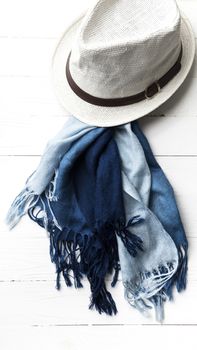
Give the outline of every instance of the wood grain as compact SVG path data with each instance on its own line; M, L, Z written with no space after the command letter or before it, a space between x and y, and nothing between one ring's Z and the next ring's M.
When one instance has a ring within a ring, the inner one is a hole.
M53 349L63 350L67 349L72 350L87 349L85 350L100 349L107 349L112 348L116 350L121 349L123 345L126 346L132 345L133 347L138 345L153 350L157 350L159 345L159 350L166 350L166 348L177 348L180 350L184 350L189 346L191 350L196 348L196 341L195 337L196 327L192 325L188 327L167 325L160 327L140 325L113 325L109 326L103 325L91 325L89 324L85 326L59 325L61 326L51 325L47 327L41 326L30 327L26 326L20 327L13 326L1 328L1 344L3 349L15 350L19 348L22 350L41 350L47 346L47 350L55 350Z

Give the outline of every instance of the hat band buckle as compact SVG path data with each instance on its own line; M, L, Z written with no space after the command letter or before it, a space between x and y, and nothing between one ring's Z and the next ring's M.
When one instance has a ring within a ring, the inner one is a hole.
M146 88L144 92L146 99L148 99L148 100L153 98L154 95L160 92L161 88L158 81L156 81L154 82ZM148 93L150 92L151 94Z

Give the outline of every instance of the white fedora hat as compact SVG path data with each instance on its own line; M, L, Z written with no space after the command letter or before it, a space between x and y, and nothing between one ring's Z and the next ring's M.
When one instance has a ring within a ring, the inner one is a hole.
M65 107L67 111L80 120L90 125L107 127L126 123L146 115L164 103L181 85L189 72L192 65L195 53L195 38L189 21L179 9L175 0L97 0L94 5L65 31L55 50L52 61L52 76L56 92L61 104Z

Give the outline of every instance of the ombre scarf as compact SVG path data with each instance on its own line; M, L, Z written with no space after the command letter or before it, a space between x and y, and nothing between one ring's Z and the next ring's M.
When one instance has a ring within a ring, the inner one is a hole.
M90 308L96 308L99 313L116 314L117 309L111 293L106 289L106 275L113 273L111 285L115 287L120 269L125 297L131 305L146 315L148 310L154 305L157 321L162 322L164 317L163 302L167 299L171 299L174 284L179 292L186 287L187 259L187 252L188 244L177 206L172 187L154 157L149 144L136 121L128 124L111 128L101 128L88 126L71 116L57 135L47 143L41 159L36 170L29 176L23 189L13 202L7 214L6 221L11 229L16 225L22 216L28 213L30 218L36 222L48 232L50 241L50 253L51 261L56 265L56 286L58 290L61 285L60 279L62 275L67 285L71 286L73 281L76 288L82 287L82 280L85 275L90 283L91 293Z

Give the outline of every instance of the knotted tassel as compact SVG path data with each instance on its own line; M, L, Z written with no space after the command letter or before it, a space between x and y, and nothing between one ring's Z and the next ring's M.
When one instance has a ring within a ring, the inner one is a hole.
M178 267L176 272L172 277L166 284L164 291L170 300L174 299L173 298L173 288L175 284L178 292L180 292L186 289L187 281L188 261L188 254L187 249L188 251L188 245L186 244L177 246L179 262Z
M89 309L95 308L100 314L104 312L109 315L112 315L117 313L116 305L109 291L107 291L105 284L105 278L108 272L109 274L114 268L115 272L113 280L113 286L117 282L119 268L118 261L117 248L111 240L113 240L117 244L113 236L108 235L108 239L105 238L101 239L102 235L96 231L89 235L79 233L65 227L61 229L58 225L57 227L54 212L51 217L52 219L45 220L46 214L46 207L41 199L33 209L33 207L29 209L28 213L33 220L48 231L50 240L50 253L51 261L56 265L56 286L57 290L61 290L61 275L63 275L66 285L69 287L73 285L72 278L76 289L84 286L81 281L85 274L90 284L91 293ZM111 250L111 254L109 254L109 249ZM42 216L38 213L42 212Z
M145 219L137 215L135 216L129 220L127 224L125 224L125 220L123 219L119 220L119 221L116 226L116 233L121 239L130 255L134 256L133 257L137 256L138 252L138 250L143 251L143 242L141 238L131 232L130 232L129 228L133 226L134 225L141 223Z

